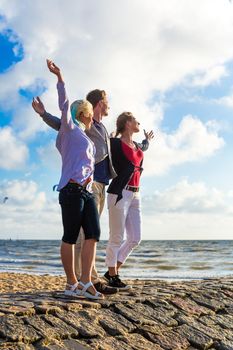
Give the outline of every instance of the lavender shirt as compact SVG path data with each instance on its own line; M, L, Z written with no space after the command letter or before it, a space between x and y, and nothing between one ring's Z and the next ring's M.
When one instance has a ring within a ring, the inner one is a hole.
M80 127L74 124L70 115L68 112L69 102L66 95L65 84L59 81L57 84L59 107L62 113L61 120L61 127L60 127L56 142L56 146L60 153L62 158L62 171L60 181L57 190L60 191L71 179L83 185L90 176L93 181L93 177L95 158L94 159L95 152L95 148L94 144ZM91 187L92 181L88 185L87 189L91 192Z

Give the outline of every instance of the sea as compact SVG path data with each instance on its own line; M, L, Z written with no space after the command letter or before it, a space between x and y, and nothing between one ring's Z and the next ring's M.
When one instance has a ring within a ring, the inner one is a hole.
M153 279L176 280L205 279L226 276L233 276L233 240L201 240L143 240L137 248L130 255L121 271L121 277L128 279ZM60 257L60 240L0 240L0 272L12 272L34 274L64 275ZM102 275L106 272L105 259L105 254L107 241L101 241L98 243L96 264L99 274Z

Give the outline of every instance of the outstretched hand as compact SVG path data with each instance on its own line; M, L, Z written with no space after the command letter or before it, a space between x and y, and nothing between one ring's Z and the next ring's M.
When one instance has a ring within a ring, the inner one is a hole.
M47 66L50 72L56 75L59 81L63 81L63 80L60 68L57 66L56 65L52 60L47 59L46 62L47 62Z
M39 114L39 115L43 115L45 112L44 104L42 102L38 96L35 98L33 98L32 102L32 106L35 112Z
M147 141L151 141L154 137L154 132L151 130L150 132L146 132L144 128L144 134Z
M60 68L57 66L55 64L52 60L47 59L46 62L47 62L47 66L50 72L54 73L56 75L60 74Z

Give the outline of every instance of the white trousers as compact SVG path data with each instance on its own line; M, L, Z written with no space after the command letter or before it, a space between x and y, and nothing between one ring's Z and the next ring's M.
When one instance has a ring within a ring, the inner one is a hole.
M141 217L140 200L140 196L139 192L134 192L127 190L123 190L122 194L123 198L116 203L117 195L115 194L108 193L107 197L107 201L109 214L109 227L110 231L109 235L109 239L106 250L106 265L109 267L113 267L117 265L117 261L124 263L129 255L136 246L140 243L141 237ZM126 232L126 237L124 241L124 235Z

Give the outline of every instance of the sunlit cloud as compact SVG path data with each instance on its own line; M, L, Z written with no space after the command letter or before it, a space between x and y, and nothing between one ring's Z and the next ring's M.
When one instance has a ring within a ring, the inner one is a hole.
M145 173L148 175L160 175L166 173L172 166L176 166L183 163L188 162L200 161L213 155L213 154L224 146L224 139L218 135L214 123L209 123L205 124L199 119L190 115L183 118L177 130L171 134L167 134L162 132L158 133L154 141L151 142L149 151L145 155Z
M0 168L10 170L18 169L22 169L26 164L26 162L28 158L28 149L26 145L21 141L19 140L12 129L13 128L7 127L3 127L5 128L0 128Z

